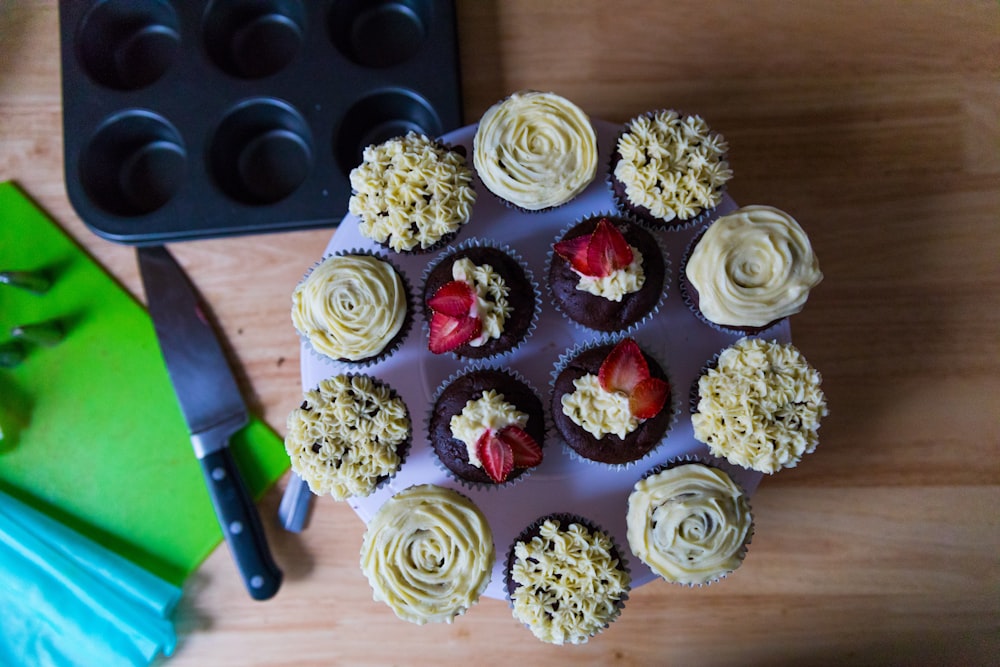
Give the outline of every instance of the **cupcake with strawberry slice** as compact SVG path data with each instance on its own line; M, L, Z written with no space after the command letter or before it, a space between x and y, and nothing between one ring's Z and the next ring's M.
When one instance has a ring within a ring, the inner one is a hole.
M470 486L492 486L505 484L515 480L542 462L545 431L543 405L536 392L520 377L506 370L481 368L469 371L448 380L440 389L434 401L428 421L428 439L442 466L456 479Z
M460 358L485 359L513 351L531 334L537 314L537 291L530 273L523 261L510 248L493 246L475 239L444 252L429 268L424 278L423 297L425 320L428 324L428 349L435 354L451 353Z
M617 466L629 465L645 457L662 442L673 421L672 392L666 373L657 361L640 347L634 339L626 338L617 343L604 343L572 351L561 358L553 375L552 415L556 428L566 444L574 454L585 460Z
M657 310L665 292L666 261L662 249L650 232L623 218L611 215L596 215L582 220L563 233L553 246L548 265L548 288L555 307L573 321L588 329L604 332L623 332L637 326Z

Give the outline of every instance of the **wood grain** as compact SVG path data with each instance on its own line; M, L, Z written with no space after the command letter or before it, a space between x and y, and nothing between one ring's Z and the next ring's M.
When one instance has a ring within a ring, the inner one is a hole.
M278 598L262 604L247 599L223 548L215 552L188 585L176 620L182 639L171 665L660 664L995 664L1000 651L1000 152L1000 10L996 2L875 1L625 2L458 1L466 119L473 121L495 100L519 88L551 89L576 101L591 115L619 122L648 109L668 107L697 111L730 140L735 177L730 190L738 202L774 204L796 215L809 232L827 278L792 323L795 342L822 372L832 412L822 427L820 449L799 466L766 480L752 500L758 527L745 566L716 586L689 589L656 582L634 591L622 617L586 647L545 647L514 622L505 603L486 599L450 626L418 627L397 620L385 606L374 602L357 563L363 525L346 506L323 498L306 533L283 534L273 519L283 483L266 496L262 509L277 557L288 574ZM300 400L298 345L288 319L289 294L304 270L323 251L329 230L176 244L173 249L214 308L238 365L243 387L261 416L283 433L285 416ZM140 299L134 252L87 232L66 198L63 181L58 20L56 4L37 0L0 4L0 179L17 181Z

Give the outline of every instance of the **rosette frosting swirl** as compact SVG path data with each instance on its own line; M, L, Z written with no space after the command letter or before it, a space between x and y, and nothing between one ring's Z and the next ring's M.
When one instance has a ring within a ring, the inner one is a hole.
M373 590L373 599L387 603L399 618L418 624L433 622L450 622L476 602L489 583L495 555L492 533L484 516L472 502L457 492L433 485L426 484L412 487L394 496L383 505L367 527L361 550L361 567Z
M669 581L684 584L704 584L718 579L737 568L741 563L753 524L750 509L742 490L724 471L698 463L688 463L669 468L637 482L628 500L627 535L632 552L653 570Z
M596 135L589 119L579 107L562 97L551 93L528 91L514 94L488 109L481 119L474 140L474 165L484 185L496 195L526 210L535 211L563 204L582 192L595 177L598 161Z
M698 293L698 308L707 319L719 325L759 327L801 311L811 290L823 279L807 235L792 217L776 208L765 206L746 206L716 220L696 244L687 263L686 276Z
M297 331L307 339L316 351L335 359L357 361L376 356L391 342L403 326L407 312L408 298L403 280L391 265L375 257L364 255L332 256L321 262L293 292L292 320Z

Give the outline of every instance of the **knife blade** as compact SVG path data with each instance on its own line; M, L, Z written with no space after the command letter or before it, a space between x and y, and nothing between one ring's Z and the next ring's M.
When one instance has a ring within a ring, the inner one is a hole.
M248 414L244 401L216 335L206 316L200 300L187 275L164 246L138 247L138 264L157 338L177 398L190 432L194 452L200 463L212 503L225 539L250 597L264 601L276 593L282 581L282 573L271 555L257 510L228 447L230 437L248 423Z

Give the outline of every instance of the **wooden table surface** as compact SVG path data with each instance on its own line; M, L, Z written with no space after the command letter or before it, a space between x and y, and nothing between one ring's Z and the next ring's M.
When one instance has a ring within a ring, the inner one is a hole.
M496 100L519 88L551 89L573 100L592 116L619 122L651 108L672 107L699 112L731 143L732 193L737 202L771 204L792 212L809 232L826 278L792 326L795 343L822 372L831 411L821 430L821 445L799 467L766 479L752 500L758 529L744 566L718 586L688 589L657 581L634 591L621 618L584 648L542 645L512 619L507 604L487 598L450 626L418 627L396 619L387 607L374 601L357 564L363 525L346 505L321 498L308 531L296 536L280 530L274 517L284 480L261 503L271 543L287 577L276 599L256 604L245 595L223 547L189 581L175 621L181 638L172 665L663 664L980 664L1000 662L1000 124L1000 6L993 0L673 2L488 2L459 0L465 117L473 122ZM288 318L289 295L306 267L320 256L331 230L175 244L172 248L216 312L238 360L240 379L254 409L283 435L286 414L300 402L299 348ZM85 228L67 200L63 181L57 4L39 0L0 4L0 180L15 179L133 293L142 295L132 249L99 239Z

